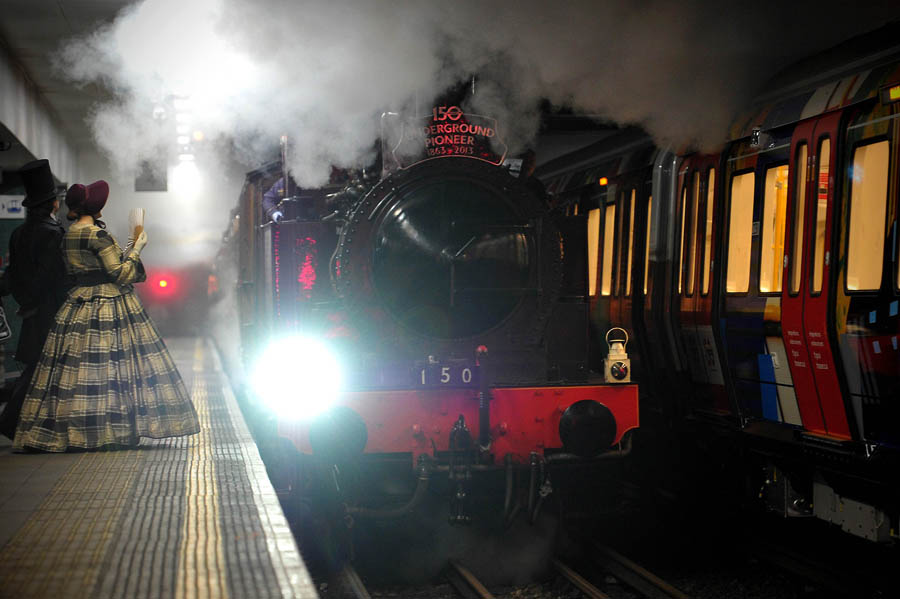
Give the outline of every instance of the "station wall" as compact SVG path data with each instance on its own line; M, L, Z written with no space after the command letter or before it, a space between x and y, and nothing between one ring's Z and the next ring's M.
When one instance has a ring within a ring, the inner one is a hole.
M35 87L24 75L19 67L10 58L6 52L0 50L0 121L25 147L36 158L48 158L55 176L63 183L77 181L80 176L78 155L68 141Z

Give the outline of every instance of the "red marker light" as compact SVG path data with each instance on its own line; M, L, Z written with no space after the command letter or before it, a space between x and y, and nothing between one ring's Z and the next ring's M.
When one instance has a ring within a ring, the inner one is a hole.
M608 185L608 178L606 177L600 177L598 183L600 184L598 185L604 186Z
M167 301L177 299L182 293L182 283L178 276L172 272L168 271L159 273L148 273L148 278L147 282L149 286L147 290L154 301L166 300Z

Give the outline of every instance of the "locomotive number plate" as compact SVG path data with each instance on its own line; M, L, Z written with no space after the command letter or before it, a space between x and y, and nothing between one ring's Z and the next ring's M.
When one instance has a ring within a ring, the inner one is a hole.
M473 362L466 360L452 360L447 362L435 363L417 363L414 369L414 385L422 387L478 387L478 370Z

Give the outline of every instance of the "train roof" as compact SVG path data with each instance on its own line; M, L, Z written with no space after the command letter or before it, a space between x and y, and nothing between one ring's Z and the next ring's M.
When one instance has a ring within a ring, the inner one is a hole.
M595 183L601 176L612 177L623 174L639 167L651 165L655 155L656 147L651 137L640 127L627 127L593 144L545 163L535 170L535 174L545 185L548 192L555 194L567 193Z
M783 70L770 80L748 110L736 118L729 132L728 141L749 137L755 128L769 130L875 98L885 86L900 82L900 21L894 21L877 30L851 39L830 49L797 62Z

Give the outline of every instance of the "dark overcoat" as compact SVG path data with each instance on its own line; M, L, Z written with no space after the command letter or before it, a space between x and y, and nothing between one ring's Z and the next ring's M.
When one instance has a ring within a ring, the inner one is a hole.
M68 287L66 270L61 251L61 243L65 230L55 219L48 217L42 219L28 220L13 231L10 241L9 255L9 265L6 275L9 290L19 305L22 324L15 359L28 365L37 364L45 340L54 322L54 316L65 299Z

